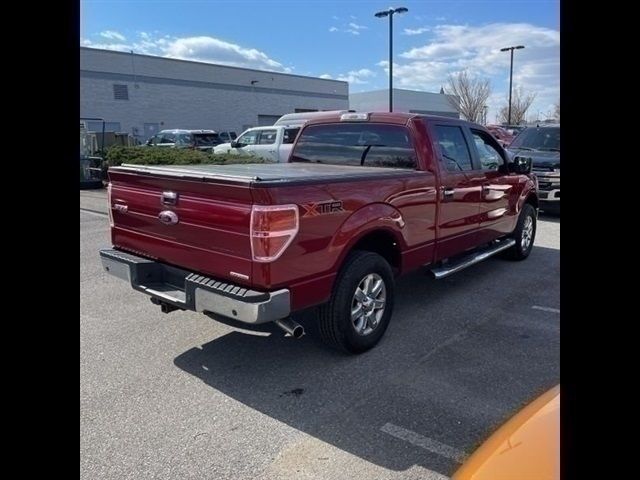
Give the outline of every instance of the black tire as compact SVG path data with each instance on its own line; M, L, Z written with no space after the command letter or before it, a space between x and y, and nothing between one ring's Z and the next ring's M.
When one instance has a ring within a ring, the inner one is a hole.
M374 347L380 340L387 328L393 311L395 294L395 284L392 270L388 262L378 254L366 251L355 251L350 253L339 273L329 302L321 306L319 310L319 330L320 336L325 343L337 349L351 353L361 353ZM366 328L373 328L369 333L359 334L351 318L351 310L356 290L365 279L371 274L376 275L383 280L385 302L381 317L374 328L365 322Z
M536 234L537 222L536 210L531 204L525 203L520 213L516 227L511 237L515 239L516 244L505 252L507 258L518 261L526 259L528 257L532 250ZM530 217L531 221L532 229L530 236L530 240L527 245L523 240L525 233L525 225Z

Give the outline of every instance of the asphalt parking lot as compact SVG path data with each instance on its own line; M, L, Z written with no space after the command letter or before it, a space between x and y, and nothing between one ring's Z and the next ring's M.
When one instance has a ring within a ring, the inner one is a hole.
M400 279L393 321L378 348L359 356L346 356L325 348L314 333L312 315L299 319L310 333L298 341L284 337L277 327L258 332L238 329L192 312L163 313L144 296L102 270L97 250L110 245L105 191L80 191L81 276L81 479L93 479L418 479L441 480L448 478L471 451L512 414L538 395L559 383L560 219L541 215L533 252L525 262L491 259L438 282L419 272Z

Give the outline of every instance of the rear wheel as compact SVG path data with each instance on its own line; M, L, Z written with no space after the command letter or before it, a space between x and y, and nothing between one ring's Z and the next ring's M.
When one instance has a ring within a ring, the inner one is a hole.
M512 235L516 242L515 245L506 251L507 257L513 260L525 260L529 255L533 246L535 238L537 222L535 208L526 202L521 210L516 227Z
M352 353L361 353L375 346L380 340L388 326L393 309L395 288L393 274L390 266L384 258L375 253L364 251L355 251L349 255L337 278L330 301L319 309L319 329L321 338L328 344L338 349Z

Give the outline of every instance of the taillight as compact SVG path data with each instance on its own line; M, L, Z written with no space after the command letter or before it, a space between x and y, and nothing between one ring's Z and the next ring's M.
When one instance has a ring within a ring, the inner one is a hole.
M109 182L107 187L108 207L108 214L110 227L114 227L114 223L112 209L113 208L112 203L112 186L111 182Z
M250 231L252 255L254 262L271 262L280 257L293 240L299 229L299 215L297 205L285 205L269 206L253 205L251 215L251 226Z

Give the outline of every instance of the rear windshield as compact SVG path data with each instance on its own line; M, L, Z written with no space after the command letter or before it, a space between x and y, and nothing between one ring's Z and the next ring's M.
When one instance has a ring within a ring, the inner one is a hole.
M364 123L342 123L336 124L311 125L302 131L294 148L290 162L306 162L339 165L403 168L415 168L417 163L415 152L411 143L408 130L404 126Z
M552 151L560 151L560 128L552 127L546 127L540 128L533 127L525 129L521 132L518 135L509 146L509 148L519 148Z
M205 146L214 145L220 143L219 135L216 133L208 133L206 134L193 134L194 144L196 146Z

